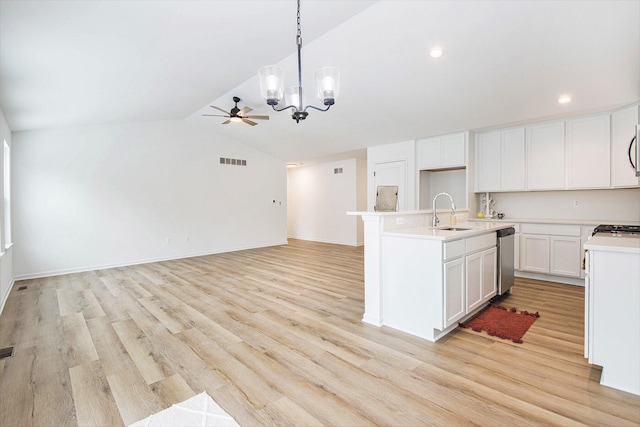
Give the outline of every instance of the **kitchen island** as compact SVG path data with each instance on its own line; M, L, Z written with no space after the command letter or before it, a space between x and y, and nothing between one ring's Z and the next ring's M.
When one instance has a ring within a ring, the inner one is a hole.
M434 342L454 329L460 321L465 320L487 305L490 298L496 295L496 231L512 226L507 222L487 223L467 223L466 216L458 223L431 227L432 211L417 211L413 212L354 212L349 214L362 216L365 226L365 312L362 321L379 326L385 325Z

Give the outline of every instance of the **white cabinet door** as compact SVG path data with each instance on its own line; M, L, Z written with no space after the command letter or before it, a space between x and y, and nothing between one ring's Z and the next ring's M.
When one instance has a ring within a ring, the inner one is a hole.
M549 273L549 236L538 235L520 234L520 270L542 273Z
M568 120L566 122L566 155L567 189L606 188L610 187L610 114L591 116Z
M640 124L640 106L636 105L625 109L613 112L611 116L611 185L614 187L631 187L640 185L640 179L636 177L628 158L629 145L635 133L635 125Z
M417 164L418 170L429 170L453 167L462 167L466 166L466 132L462 132L453 134L420 139L416 140Z
M470 255L467 255L465 259L466 279L466 306L467 314L482 304L482 269L483 261L482 252L478 252Z
M527 177L527 189L532 190L551 190L564 189L565 182L564 121L526 126Z
M482 252L482 301L485 302L497 294L497 248L492 248Z
M503 191L518 191L525 190L525 163L525 128L514 128L502 131L501 155L500 164L500 189Z
M476 155L476 169L475 192L486 192L497 191L501 190L500 183L501 135L500 131L477 134L475 139L476 143L475 149Z
M550 254L550 261L549 274L574 277L581 277L581 241L580 237L559 236L549 236Z
M503 191L518 191L525 190L525 129L522 127L477 134L475 147L476 159L475 192Z
M457 259L444 263L444 318L445 328L454 323L465 315L465 296L464 287L465 283L464 260L464 256Z
M441 167L441 137L433 137L431 138L425 138L417 140L418 162L418 170L436 169Z
M483 251L467 255L465 260L466 278L466 312L469 313L491 298L496 295L497 277L497 249L494 247Z
M514 237L514 269L516 270L520 270L520 234L516 233Z
M442 150L441 163L443 167L447 167L466 166L465 146L466 134L465 132L441 136Z

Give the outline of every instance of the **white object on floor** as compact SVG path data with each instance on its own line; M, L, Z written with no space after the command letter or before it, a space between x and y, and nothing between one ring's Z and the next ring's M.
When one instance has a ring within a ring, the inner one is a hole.
M206 392L202 393L180 403L175 404L168 408L130 425L130 427L168 427L172 426L189 427L193 426L204 427L230 426L239 427L239 424L216 403Z

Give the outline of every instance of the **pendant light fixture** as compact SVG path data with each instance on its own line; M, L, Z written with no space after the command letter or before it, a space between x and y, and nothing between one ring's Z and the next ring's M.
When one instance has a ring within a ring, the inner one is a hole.
M276 112L292 109L292 118L298 123L309 115L307 111L310 108L320 111L327 111L334 104L340 90L340 77L339 70L334 67L324 67L316 71L317 96L322 100L325 108L318 107L311 105L304 105L304 92L302 87L301 54L302 42L300 18L300 0L297 0L297 33L296 37L298 68L298 86L291 87L283 90L284 81L282 68L275 66L267 66L260 68L259 75L261 94L266 101Z

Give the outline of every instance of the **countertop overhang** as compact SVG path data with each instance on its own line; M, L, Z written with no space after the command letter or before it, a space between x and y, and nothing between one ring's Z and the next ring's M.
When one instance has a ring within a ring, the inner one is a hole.
M609 236L605 234L595 234L583 245L586 250L617 252L634 253L640 254L640 236Z

